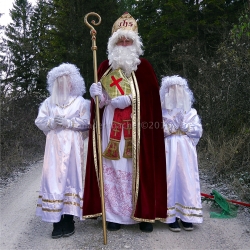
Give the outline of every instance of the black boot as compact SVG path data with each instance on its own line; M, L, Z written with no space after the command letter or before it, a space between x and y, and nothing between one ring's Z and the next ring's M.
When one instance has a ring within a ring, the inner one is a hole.
M55 223L53 223L53 227L52 236L53 239L59 238L63 236L63 228L62 221L63 219L61 215L61 220L59 222Z
M63 223L63 237L67 237L73 235L75 231L75 227L74 225L75 221L73 219L73 215L69 215L65 214L64 216Z
M111 222L107 222L107 229L110 231L116 231L120 229L121 227L121 225L117 223Z
M140 222L139 225L140 230L143 232L149 233L153 231L153 224L148 222Z

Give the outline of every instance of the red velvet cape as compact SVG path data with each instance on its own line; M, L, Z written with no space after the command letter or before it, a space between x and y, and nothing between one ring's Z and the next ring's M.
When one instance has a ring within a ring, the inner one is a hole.
M165 149L163 128L161 107L159 93L159 85L154 71L150 63L141 57L141 62L138 66L138 68L135 73L140 93L140 116L141 128L139 169L140 173L138 198L135 213L132 215L140 221L145 220L149 220L162 219L167 217L167 194L166 171ZM95 105L92 99L91 112L91 128L89 134L89 139L86 170L85 185L83 201L83 216L88 217L94 217L96 215L101 213L101 200L97 180L94 164L93 153L92 131L93 120L95 117ZM98 69L98 78L99 80L109 67L108 60L102 62ZM103 110L100 110L100 122L102 122L102 116Z

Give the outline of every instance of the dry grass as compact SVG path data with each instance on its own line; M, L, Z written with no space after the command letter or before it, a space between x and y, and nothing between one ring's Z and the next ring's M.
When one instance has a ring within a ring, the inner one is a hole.
M223 182L229 184L235 191L239 196L242 200L250 201L250 134L248 130L243 127L238 135L225 139L222 132L220 136L217 140L213 140L209 135L203 135L203 145L207 145L203 148L199 148L199 156L200 168L207 173L214 182Z

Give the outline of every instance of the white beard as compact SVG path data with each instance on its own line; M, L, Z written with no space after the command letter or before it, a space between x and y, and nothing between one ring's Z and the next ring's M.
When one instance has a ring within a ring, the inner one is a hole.
M112 69L116 69L121 68L125 73L127 77L131 77L130 76L132 72L137 70L137 66L140 64L139 53L137 50L135 45L130 45L132 46L114 46L111 50L110 48L108 57L109 61L110 66L111 64Z

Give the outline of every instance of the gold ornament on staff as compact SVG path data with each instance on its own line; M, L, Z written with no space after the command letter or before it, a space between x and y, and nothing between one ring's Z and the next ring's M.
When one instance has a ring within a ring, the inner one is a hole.
M103 168L102 159L102 153L101 140L100 125L99 104L99 97L95 95L96 113L97 134L97 139L98 157L99 163L100 183L101 195L102 215L103 229L104 243L106 246L107 242L106 221L105 205L104 198L104 194L103 175L103 171L102 166ZM90 34L92 37L92 46L91 48L93 52L93 60L94 78L94 82L96 83L98 82L97 71L97 61L96 52L97 48L96 43L96 35L97 33L93 26L88 23L87 18L90 16L94 16L98 18L98 22L97 23L93 20L92 19L91 23L96 26L100 24L101 22L101 18L98 14L94 12L89 12L91 13L86 14L84 18L84 23L91 29Z

